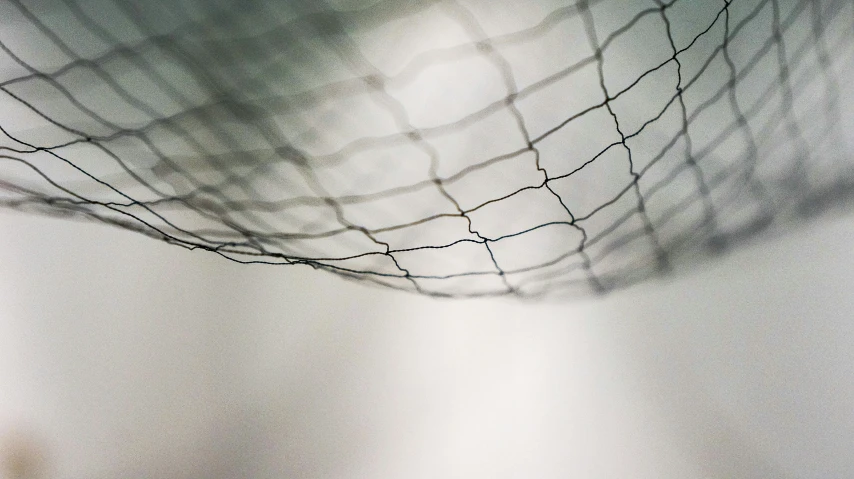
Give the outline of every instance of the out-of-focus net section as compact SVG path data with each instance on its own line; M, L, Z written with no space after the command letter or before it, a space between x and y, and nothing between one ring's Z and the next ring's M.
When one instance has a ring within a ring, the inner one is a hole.
M415 0L276 2L8 0L0 4L0 202L4 207L105 222L191 249L210 250L234 261L303 265L394 288L444 296L602 292L629 285L740 242L772 225L795 226L809 213L846 195L854 177L845 123L852 115L848 93L854 55L854 3L849 0L577 1Z

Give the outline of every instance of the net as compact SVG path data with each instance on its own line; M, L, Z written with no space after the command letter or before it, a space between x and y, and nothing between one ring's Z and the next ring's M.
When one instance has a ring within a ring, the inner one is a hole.
M611 291L693 263L764 231L789 228L849 195L854 174L846 134L854 108L844 83L854 65L854 3L844 0L615 1L611 0L502 2L475 0L257 2L203 1L96 1L28 2L9 0L0 4L0 205L8 208L107 223L193 250L205 250L238 262L312 267L355 280L435 296L579 294Z

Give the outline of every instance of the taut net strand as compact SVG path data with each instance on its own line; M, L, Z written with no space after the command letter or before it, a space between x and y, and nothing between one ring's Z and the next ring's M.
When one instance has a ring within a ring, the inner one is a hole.
M849 0L496 1L492 0L264 1L5 1L0 7L0 203L6 208L101 221L190 249L206 250L238 262L306 266L389 287L437 296L573 294L614 290L698 260L775 225L787 228L846 196L854 179L850 153L851 95L848 83L854 64L854 3Z

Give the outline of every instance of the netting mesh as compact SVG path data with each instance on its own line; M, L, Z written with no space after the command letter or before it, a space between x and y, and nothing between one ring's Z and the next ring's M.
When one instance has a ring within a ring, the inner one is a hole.
M808 0L501 2L482 0L321 2L94 1L32 2L8 0L0 4L0 204L8 208L101 221L188 248L207 250L238 262L303 265L398 289L445 296L603 292L629 285L732 245L772 225L792 226L825 202L845 196L854 177L845 131L852 112L846 80L854 62L854 1Z

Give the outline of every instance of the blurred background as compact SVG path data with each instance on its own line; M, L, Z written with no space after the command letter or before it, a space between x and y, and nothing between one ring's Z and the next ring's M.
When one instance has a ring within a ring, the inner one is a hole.
M190 251L120 228L0 210L0 479L225 478L675 478L821 478L854 476L854 294L854 228L850 208L817 203L815 215L790 215L763 238L733 236L739 247L706 261L687 261L673 273L605 296L558 301L488 300L440 300L377 288L300 266L239 265L202 250ZM424 123L438 122L434 99L444 99L443 85L468 85L457 92L463 99L489 93L484 71L474 70L471 84L440 68L448 83L411 92L407 106ZM463 41L417 17L406 17L431 35L413 35L415 45ZM23 40L31 24L10 22L5 31L34 59L40 56L38 45ZM560 2L533 0L511 3L537 21ZM503 23L516 17L483 7L477 18ZM64 24L51 5L34 3L58 31ZM664 97L652 96L624 105L629 115ZM405 60L380 42L372 46L392 64ZM811 124L803 132L806 145L822 134L823 125ZM336 141L361 132L346 125L331 130ZM835 184L830 164L818 168L820 183ZM846 153L827 148L819 154L848 165ZM838 105L854 104L843 75ZM472 104L447 100L448 111L473 111ZM765 175L796 171L767 161ZM548 60L519 54L533 66L552 67ZM460 147L477 150L483 138L465 138ZM829 195L834 201L849 195L844 182ZM630 44L623 55L633 59L646 45ZM840 132L850 132L850 114L836 124ZM351 189L359 186L346 171L337 171ZM151 2L145 14L158 19L160 5ZM808 34L815 25L804 23L791 34ZM58 168L55 159L36 151L48 167ZM68 61L43 54L45 66ZM2 64L0 72L11 75L20 65ZM483 181L467 192L491 193ZM808 95L801 95L801 108L816 107ZM845 2L826 2L846 16ZM98 106L122 113L112 102L101 100ZM799 160L798 152L785 151L781 157ZM372 2L337 2L343 8ZM494 214L488 219L504 221L511 216ZM328 114L333 124L347 115ZM12 12L18 1L0 5Z
M831 217L780 239L753 244L676 279L656 280L604 298L547 304L497 300L435 300L368 287L325 274L291 268L238 265L209 254L187 251L117 229L4 212L0 218L0 423L6 477L107 478L125 477L390 478L632 477L641 478L778 477L845 477L854 472L854 372L854 295L854 226L848 217ZM16 460L27 473L12 475L9 463Z

